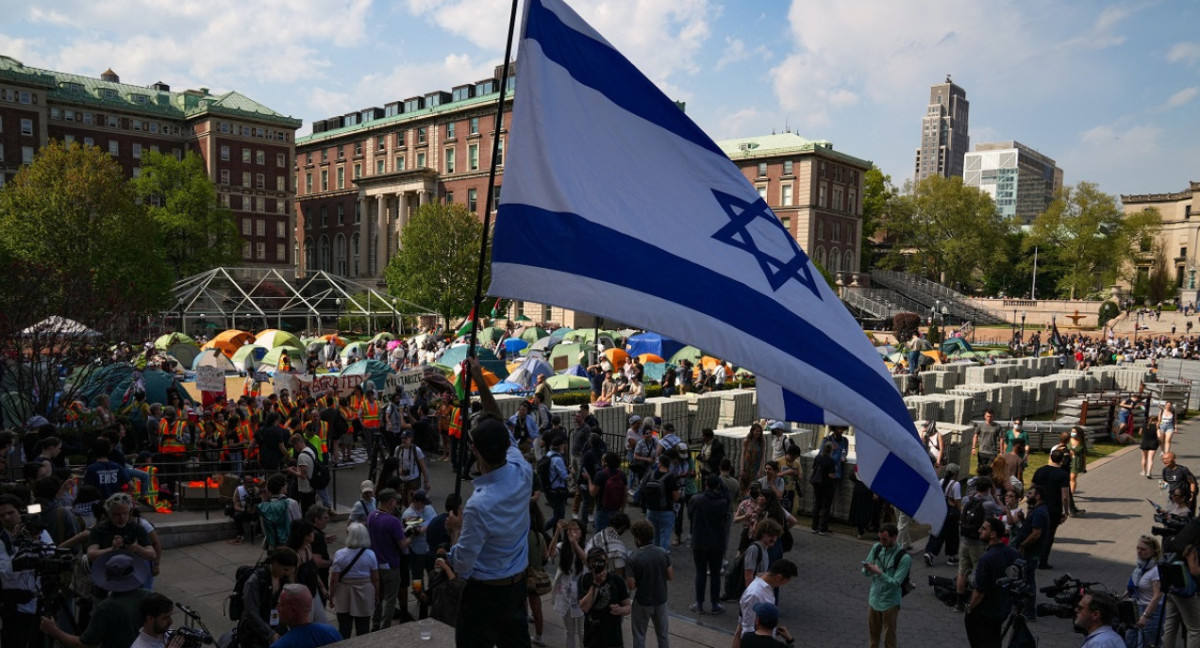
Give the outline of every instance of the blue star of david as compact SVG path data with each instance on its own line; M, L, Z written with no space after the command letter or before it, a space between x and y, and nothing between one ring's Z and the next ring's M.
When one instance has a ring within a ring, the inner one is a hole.
M773 290L777 291L790 280L795 280L809 289L817 299L821 297L807 264L807 257L790 234L784 228L762 198L750 203L714 189L713 195L729 217L731 221L712 236L716 240L746 252L754 256ZM784 261L760 250L748 227L757 218L763 218L776 229L792 250L792 258Z

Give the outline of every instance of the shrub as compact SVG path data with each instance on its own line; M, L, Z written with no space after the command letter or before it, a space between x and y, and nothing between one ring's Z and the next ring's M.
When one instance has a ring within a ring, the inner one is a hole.
M918 314L909 312L896 313L893 319L893 332L898 343L904 343L917 334L921 322L921 318Z

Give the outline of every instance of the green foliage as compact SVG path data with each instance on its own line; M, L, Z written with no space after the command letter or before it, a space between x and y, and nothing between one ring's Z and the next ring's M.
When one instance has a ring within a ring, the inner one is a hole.
M885 217L897 195L896 187L892 183L891 176L885 174L875 165L863 175L862 218L861 236L862 268L867 270L874 266L875 257L875 245L871 239L885 221Z
M177 279L224 265L235 265L241 258L242 242L233 213L219 204L216 188L207 174L203 160L190 150L182 160L154 151L149 151L143 154L141 176L130 180L133 192L142 202L156 226L158 243Z
M1010 232L1012 225L1000 217L990 196L976 188L964 185L961 178L932 176L909 188L908 192L892 201L884 225L897 236L899 242L890 254L889 265L895 267L906 266L910 272L951 285L968 286L978 285L983 271L994 264L997 258L995 243Z
M994 241L991 262L984 265L982 272L982 290L985 295L1001 295L1016 296L1029 293L1033 268L1033 255L1022 252L1025 235L1021 229L1013 224ZM1040 286L1046 284L1046 271L1039 264L1037 281Z
M401 248L386 267L385 276L390 293L405 300L433 309L442 316L448 328L450 320L466 316L471 309L476 283L476 273L481 239L483 231L481 222L462 205L430 203L420 207L401 233ZM488 263L485 263L484 287L488 284Z
M1111 301L1106 301L1101 306L1098 315L1098 326L1104 326L1107 322L1116 317L1120 314L1120 309L1118 305Z
M1126 272L1136 258L1142 254L1142 242L1155 236L1161 227L1161 217L1157 210L1151 209L1124 217L1115 197L1101 192L1094 183L1081 182L1073 187L1064 187L1048 208L1035 219L1023 247L1027 252L1037 245L1040 253L1038 264L1058 276L1054 292L1060 296L1073 298L1094 293L1113 283Z
M898 343L904 343L917 334L921 322L921 318L918 314L909 312L902 312L893 316L893 332Z
M36 158L0 190L0 246L14 266L6 278L4 292L19 288L22 296L39 295L47 313L87 315L87 325L96 326L111 314L134 316L152 311L166 302L171 276L156 245L154 224L144 210L139 208L116 160L94 146L50 144L40 149ZM41 319L31 311L29 318Z
M1177 287L1171 279L1171 268L1168 267L1166 254L1162 246L1155 246L1153 253L1153 259L1147 283L1147 297L1153 305L1172 299L1177 292Z

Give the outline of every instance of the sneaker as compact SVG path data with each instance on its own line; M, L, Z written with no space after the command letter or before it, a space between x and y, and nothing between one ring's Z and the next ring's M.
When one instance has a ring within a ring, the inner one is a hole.
M831 534L831 532L827 530L820 530L818 533L819 535L826 536Z
M957 566L959 563L959 559L956 557L950 557L947 561L947 565L952 566Z
M541 635L534 635L531 640L531 644L538 646L544 646L546 645Z
M693 602L688 608L691 612L699 614L705 614L702 603L697 603Z
M931 553L926 552L923 556L924 560L928 567L933 567L934 562L933 557Z
M811 529L811 533L814 534L819 534L819 530L814 528L815 529Z
M719 603L714 603L711 614L716 615L723 614L725 607Z

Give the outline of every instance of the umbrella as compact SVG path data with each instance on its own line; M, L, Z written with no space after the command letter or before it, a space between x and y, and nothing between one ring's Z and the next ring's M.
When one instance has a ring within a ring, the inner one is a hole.
M348 343L347 340L335 334L326 334L315 339L316 342L325 343L332 340L337 347L344 347Z
M366 352L366 344L362 342L354 342L348 344L342 348L340 355L343 358L349 358L352 354L356 355L359 359L365 358Z
M256 345L246 345L236 351L231 359L235 367L244 367L244 363L247 356L252 356L255 369L260 364L262 359L267 353L269 349L260 346Z
M529 343L532 343L549 335L546 330L535 326L524 327L518 334L517 337Z
M628 353L621 349L611 348L605 350L603 354L613 365L617 369L621 369L629 359Z
M215 367L227 372L237 373L237 368L223 352L220 348L206 348L194 359L192 366L193 372L202 366Z
M306 348L294 334L284 331L276 329L268 329L258 333L255 337L254 343L268 349L284 346L290 346L300 351Z
M397 340L392 340L386 343L386 349L389 351L393 350L401 345L403 341Z
M166 352L177 359L186 367L191 366L197 355L201 353L200 347L193 343L177 343L166 349Z
M590 381L586 378L570 375L559 374L547 378L545 382L552 390L559 391L571 389L586 389L590 388Z
M80 323L70 319L55 315L47 318L21 331L23 336L48 335L94 339L100 337L100 333Z
M226 356L230 357L240 348L246 344L255 342L255 336L249 332L231 329L219 333L203 346L202 349L217 348L221 350Z
M481 343L494 343L506 337L508 332L503 328L494 326L489 326L481 330L478 335L478 341Z
M171 347L177 344L190 344L198 346L195 340L184 333L174 332L159 337L154 344L155 348L166 351Z
M682 360L686 359L693 363L698 362L704 354L698 348L689 345L684 347L672 355L668 361L672 364L680 364Z
M533 320L523 314L521 314L516 317L511 319L512 321L519 322L532 322Z
M530 346L528 342L519 338L506 338L503 343L508 353L516 353Z
M370 382L378 389L383 389L386 385L387 377L393 373L388 365L381 361L373 359L365 359L354 363L344 369L340 375L346 376L357 375L362 375L366 376L366 382Z
M643 364L648 363L665 363L664 359L652 353L644 353L637 356L638 360Z

